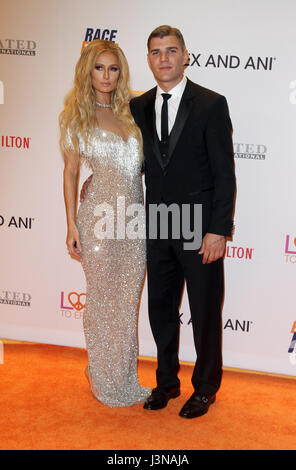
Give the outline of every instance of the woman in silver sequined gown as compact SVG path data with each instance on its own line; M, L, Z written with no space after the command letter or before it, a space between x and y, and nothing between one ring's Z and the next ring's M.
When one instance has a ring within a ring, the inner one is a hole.
M88 355L87 374L92 392L97 399L109 406L128 406L144 401L151 389L140 386L137 373L137 318L140 295L143 283L145 267L145 241L143 236L130 237L122 232L122 219L125 215L125 208L132 207L143 208L141 173L141 139L134 123L129 119L118 119L115 114L116 100L122 99L123 92L115 94L124 79L127 83L127 65L122 57L122 51L112 43L98 40L92 42L79 60L76 69L75 83L77 88L81 73L91 61L91 53L94 58L91 75L91 81L96 100L95 123L94 129L83 138L81 132L77 132L76 153L72 129L66 126L67 101L60 118L61 134L61 142L66 150L65 155L64 188L68 227L67 243L70 254L80 257L86 278L87 297L83 320L83 324ZM76 220L74 207L77 191L77 174L78 161L84 160L94 171L86 199L81 203ZM139 209L137 221L144 225L144 220ZM138 226L138 235L143 234L143 226ZM126 131L131 129L134 135Z

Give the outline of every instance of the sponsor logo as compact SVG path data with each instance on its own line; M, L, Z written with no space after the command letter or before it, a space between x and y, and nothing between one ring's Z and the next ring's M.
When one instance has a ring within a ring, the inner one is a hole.
M6 136L2 135L0 141L0 143L1 147L6 148L29 149L30 148L31 138L31 137L10 136Z
M36 49L37 45L35 41L31 40L11 39L0 39L0 54L16 55L35 56L36 54Z
M226 249L225 258L242 259L248 260L252 260L254 255L254 248L253 248L238 246L227 245Z
M226 330L236 331L248 333L250 332L250 328L253 323L253 321L247 320L234 320L229 318L225 321L223 329Z
M190 53L190 61L188 65L193 66L208 68L220 68L234 70L234 69L255 70L260 70L269 71L273 70L274 64L276 60L276 57L256 56L250 56L246 58L242 58L236 55L220 54L212 54L194 53Z
M0 304L11 305L15 305L25 307L30 307L31 305L31 296L29 293L25 293L10 291L3 291L0 295Z
M230 330L236 332L241 332L248 333L250 332L253 321L247 320L240 320L227 318L229 319L225 320L224 319L223 329L226 330ZM188 321L181 317L185 314L181 313L179 315L179 323L182 325L190 325L192 322L191 317Z
M290 89L292 90L289 95L289 100L291 104L296 104L296 80L290 82Z
M285 246L285 252L284 256L287 264L288 263L296 264L296 237L294 236L286 235Z
M234 157L237 158L247 159L258 160L265 160L266 158L267 148L265 145L261 144L254 144L238 143L234 143Z
M86 31L83 43L82 44L81 53L82 53L85 47L92 41L96 39L98 39L107 40L115 43L118 30L113 29L109 28L87 28Z
M4 85L2 81L0 81L0 104L4 104Z
M32 227L33 222L35 219L31 217L19 217L13 216L11 217L10 217L8 222L6 226L9 228L10 227L20 228L31 229ZM5 219L1 214L0 217L0 227L5 225Z
M63 318L70 319L81 320L83 317L83 310L85 306L86 298L87 293L79 293L72 291L67 294L62 291L60 298L60 304L61 314Z
M291 364L296 365L296 321L295 321L292 326L291 332L293 336L292 337L290 345L288 351Z

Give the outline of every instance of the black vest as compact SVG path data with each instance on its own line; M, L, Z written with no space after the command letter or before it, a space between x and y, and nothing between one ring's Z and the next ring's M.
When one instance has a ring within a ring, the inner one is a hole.
M165 141L161 141L157 134L157 139L160 152L161 156L164 166L166 166L168 162L169 145L169 141L170 137L169 135Z

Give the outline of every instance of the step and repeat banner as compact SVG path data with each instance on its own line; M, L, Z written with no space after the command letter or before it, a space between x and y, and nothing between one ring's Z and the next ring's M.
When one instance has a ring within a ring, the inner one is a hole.
M69 257L66 247L66 223L63 194L63 162L58 143L58 115L62 108L65 93L72 87L75 65L82 50L92 40L98 38L114 41L124 50L130 64L132 89L140 93L154 87L154 79L148 68L146 42L149 34L157 25L168 24L178 27L183 33L191 59L185 73L191 80L226 96L232 117L237 186L234 236L228 243L225 259L226 289L223 312L223 346L225 366L292 375L296 375L296 220L295 216L296 140L296 30L295 26L296 4L294 0L250 0L247 4L241 0L186 0L179 2L172 0L141 2L134 0L101 2L97 0L10 0L2 2L0 18L0 200L1 271L0 278L0 338L24 340L79 347L85 347L82 323L86 291L84 274L80 262ZM187 296L185 289L180 315L180 359L188 361L196 361ZM156 352L148 321L146 283L142 294L139 318L139 354L154 357ZM80 177L80 188L90 171L82 167Z

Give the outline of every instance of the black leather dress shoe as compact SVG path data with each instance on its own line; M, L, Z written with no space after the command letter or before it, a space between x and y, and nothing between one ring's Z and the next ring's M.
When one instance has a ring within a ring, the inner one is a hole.
M156 410L161 409L166 407L169 400L173 398L177 398L180 394L180 388L178 387L172 388L167 390L162 388L157 387L153 389L151 394L147 399L144 404L144 409L152 410Z
M201 416L207 413L210 405L214 403L216 399L216 395L207 396L194 393L185 404L178 415L184 418L189 419Z

